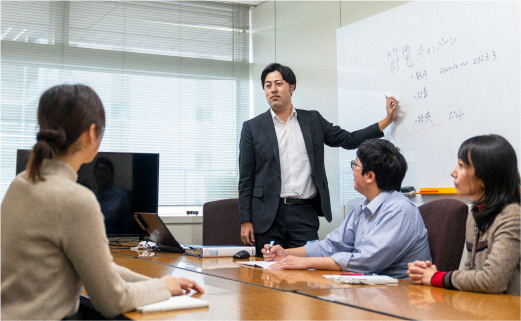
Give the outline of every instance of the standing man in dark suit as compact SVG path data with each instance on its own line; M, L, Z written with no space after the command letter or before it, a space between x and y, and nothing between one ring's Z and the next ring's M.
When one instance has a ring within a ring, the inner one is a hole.
M324 164L324 144L333 147L342 147L346 149L356 149L364 140L382 137L384 129L393 122L396 115L397 101L392 97L388 97L386 104L387 115L385 119L364 129L353 132L346 131L324 119L317 111L310 111L293 108L291 96L296 87L296 77L289 67L274 63L267 66L262 73L261 79L270 110L244 123L241 134L239 164L240 175L239 186L239 200L241 231L241 238L244 244L256 246L257 256L262 257L261 249L271 240L285 248L301 247L309 241L318 239L319 220L317 216L324 216L329 223L332 219L330 199Z

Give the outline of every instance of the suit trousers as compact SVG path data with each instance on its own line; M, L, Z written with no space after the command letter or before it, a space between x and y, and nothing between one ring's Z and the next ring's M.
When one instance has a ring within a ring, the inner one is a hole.
M319 220L318 215L313 205L309 204L303 205L298 205L284 204L280 201L275 220L272 225L264 234L255 234L256 257L263 257L261 250L264 246L274 240L274 245L279 245L286 249L299 247L305 245L308 241L317 240L318 238Z

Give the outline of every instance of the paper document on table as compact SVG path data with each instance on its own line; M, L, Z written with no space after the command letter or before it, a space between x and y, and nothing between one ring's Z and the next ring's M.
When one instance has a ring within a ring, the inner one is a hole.
M168 311L173 310L189 309L206 307L210 306L208 302L200 299L184 295L180 295L178 296L174 296L166 300L137 307L136 311L143 313L152 312Z
M325 277L330 279L335 282L345 284L362 284L369 285L390 284L397 284L398 280L394 278L388 276L382 275L356 276L335 275L322 275Z
M264 261L236 261L235 263L244 265L255 266L261 267L266 269L270 267L271 265L277 263L274 261L268 261L270 262Z

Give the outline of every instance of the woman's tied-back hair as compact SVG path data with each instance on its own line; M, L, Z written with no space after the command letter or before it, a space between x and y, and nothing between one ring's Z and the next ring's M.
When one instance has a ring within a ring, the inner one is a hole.
M510 143L504 137L497 135L483 135L470 138L462 143L458 152L458 158L468 167L473 166L475 170L474 175L484 183L484 194L479 200L475 201L472 210L478 229L484 232L490 227L496 217L506 205L520 202L520 177L517 165L517 159L515 151Z
M95 124L96 134L101 135L105 124L105 115L103 106L99 97L90 87L79 84L74 85L60 85L52 87L43 93L39 100L38 113L38 122L41 130L36 135L37 142L33 148L32 154L27 167L29 174L29 179L34 182L38 180L44 180L41 174L41 167L44 159L51 159L58 155L64 155L69 152L69 148L75 143L82 133L89 129L92 124Z

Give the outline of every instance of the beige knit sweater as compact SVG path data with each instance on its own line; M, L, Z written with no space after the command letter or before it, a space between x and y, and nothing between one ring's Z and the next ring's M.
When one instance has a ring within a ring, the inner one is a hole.
M520 204L509 204L498 214L490 228L484 233L478 233L472 213L469 213L466 230L466 237L468 256L463 270L455 271L447 273L443 280L445 287L453 287L459 290L489 293L505 293L520 296Z
M26 171L17 176L6 193L1 205L1 319L61 319L75 313L78 309L80 293L84 287L96 309L108 317L133 310L137 306L168 299L170 295L168 288L161 280L148 278L116 265L111 256L104 226L104 218L94 194L89 190L76 182L77 174L70 166L57 160L45 160L41 171L46 182L30 183Z

